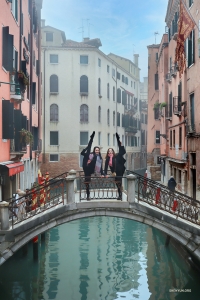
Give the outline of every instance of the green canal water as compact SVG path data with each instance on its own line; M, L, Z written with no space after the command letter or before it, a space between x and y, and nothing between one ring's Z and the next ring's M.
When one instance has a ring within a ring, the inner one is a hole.
M93 217L74 221L55 228L45 233L45 241L39 240L39 261L33 260L33 251L31 242L12 257L0 267L0 300L40 300L44 299L69 300L107 300L124 299L157 300L168 299L193 300L200 299L200 274L187 263L185 252L178 253L176 249L171 243L166 249L165 244L166 237L161 232L143 224L126 219L110 217Z

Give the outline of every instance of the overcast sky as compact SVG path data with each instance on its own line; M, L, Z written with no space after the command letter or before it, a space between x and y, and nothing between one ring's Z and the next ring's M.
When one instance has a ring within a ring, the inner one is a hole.
M140 80L143 81L143 77L148 76L148 69L147 62L148 58L147 49L147 45L155 44L155 32L159 32L156 36L156 43L160 42L162 35L165 31L165 19L167 8L168 0L117 0L55 0L43 0L42 17L46 21L46 25L52 26L65 32L67 39L71 39L75 41L82 41L82 37L100 38L102 45L99 49L106 54L113 53L131 60L133 60L133 54L139 53L139 65L141 72Z

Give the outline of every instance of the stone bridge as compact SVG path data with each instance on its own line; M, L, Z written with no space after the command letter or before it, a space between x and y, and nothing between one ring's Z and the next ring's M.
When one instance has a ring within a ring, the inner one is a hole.
M98 216L105 216L125 218L146 224L160 230L181 243L200 262L200 209L199 202L182 194L176 193L170 193L166 187L146 178L132 172L128 171L127 176L123 178L123 185L124 187L122 201L116 200L116 188L115 183L112 178L105 179L93 178L90 184L91 200L87 202L85 194L85 185L84 178L77 175L76 171L72 170L63 177L48 183L41 188L21 198L17 206L14 201L4 201L0 203L1 222L0 239L0 264L4 263L11 256L20 248L33 238L54 227L77 219ZM31 210L26 210L27 199L31 200ZM19 217L9 213L17 208ZM36 206L35 197L42 201ZM45 195L45 200L40 196Z

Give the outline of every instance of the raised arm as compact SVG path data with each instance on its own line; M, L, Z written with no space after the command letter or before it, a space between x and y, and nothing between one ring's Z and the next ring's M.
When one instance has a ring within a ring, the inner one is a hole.
M81 155L85 156L86 155L90 156L89 155L91 151L91 147L93 142L94 134L95 136L95 131L93 131L92 136L91 134L89 142L86 148L82 150Z
M119 133L116 133L116 137L119 149L119 154L123 156L126 152L124 145L123 147L121 142L120 139L120 138L118 134Z

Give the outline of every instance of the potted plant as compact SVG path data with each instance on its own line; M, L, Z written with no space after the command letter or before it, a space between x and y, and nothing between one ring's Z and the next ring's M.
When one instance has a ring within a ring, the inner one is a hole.
M162 109L162 108L167 106L167 103L166 102L162 102L160 105L160 109Z
M155 110L159 108L160 104L161 103L157 102L154 104L154 106L153 110Z
M23 143L33 145L34 139L34 138L31 132L23 128L22 128L20 132L20 141Z
M20 70L16 73L18 73L18 77L21 82L25 85L29 85L29 79L24 73L22 70Z

